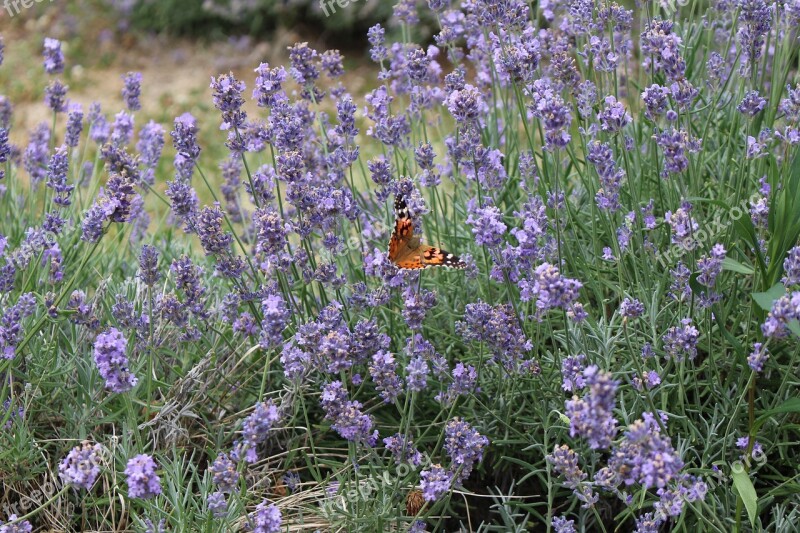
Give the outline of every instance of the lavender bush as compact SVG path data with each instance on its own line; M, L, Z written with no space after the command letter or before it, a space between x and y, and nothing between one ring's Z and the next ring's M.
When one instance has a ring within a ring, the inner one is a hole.
M796 447L800 342L800 102L797 0L713 0L709 5L644 2L634 8L595 1L429 0L427 7L402 0L393 9L404 40L390 43L382 26L369 29L370 56L379 73L368 94L351 94L342 82L342 55L300 43L288 49L288 65L254 65L254 86L225 72L210 79L219 148L200 144L201 119L186 112L167 125L139 120L144 79L133 71L120 80L119 113L72 103L61 73L69 62L59 42L48 38L42 45L51 120L30 130L27 145L13 145L13 107L0 96L0 205L6 214L0 227L0 487L0 530L145 531L794 531L800 521ZM467 268L443 269L399 270L387 253L397 196L422 241L454 251ZM440 26L432 45L412 40L422 10Z

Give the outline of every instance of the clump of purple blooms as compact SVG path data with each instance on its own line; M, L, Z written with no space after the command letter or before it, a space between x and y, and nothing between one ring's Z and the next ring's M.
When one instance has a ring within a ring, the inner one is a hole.
M258 504L255 511L248 516L248 526L253 533L281 533L282 515L280 510L276 505L271 503L267 500L264 500Z
M124 473L127 477L128 491L128 496L132 498L137 498L148 499L161 494L162 490L160 477L156 474L157 466L152 457L146 454L140 454L128 460Z
M115 393L123 393L132 389L137 384L138 379L129 369L129 364L127 356L127 341L123 333L113 327L98 335L94 344L94 360L100 374L106 383L106 388Z
M59 476L66 485L70 485L76 488L82 488L90 491L101 472L101 461L102 447L98 444L93 444L87 441L78 446L74 447L62 461L59 465Z

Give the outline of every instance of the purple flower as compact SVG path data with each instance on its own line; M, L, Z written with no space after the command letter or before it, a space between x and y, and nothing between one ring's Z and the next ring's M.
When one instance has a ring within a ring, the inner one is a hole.
M370 27L367 33L368 39L370 46L370 55L372 60L377 63L384 61L388 56L388 51L385 45L385 30L379 23L374 26Z
M571 137L568 131L572 121L572 117L569 106L562 99L545 80L538 80L534 82L532 91L533 103L530 108L531 114L541 120L545 130L545 147L549 149L566 147L570 143Z
M422 323L427 311L433 308L436 304L436 295L434 292L422 289L419 293L414 286L409 285L403 293L404 301L403 316L409 328L413 330L420 330L422 327Z
M715 285L716 279L722 270L722 263L725 258L726 251L722 244L715 244L712 248L709 255L701 257L697 262L697 266L700 273L697 280L700 284L710 288Z
M447 390L438 394L435 399L446 406L451 406L460 395L466 395L478 392L479 390L476 385L477 381L477 373L475 368L471 365L465 365L459 361L455 366L452 372L452 381Z
M141 92L141 88L142 74L138 72L129 72L122 76L124 82L124 86L122 90L122 95L128 109L133 112L137 111L141 109L141 105L139 100Z
M364 442L371 447L377 438L377 431L371 434L374 422L371 416L361 412L362 405L357 401L349 401L347 392L340 381L335 381L323 387L321 403L326 414L325 418L333 421L332 428L343 438L352 442Z
M458 123L467 124L477 122L481 114L485 110L485 105L481 91L477 88L468 84L462 89L453 91L447 98L446 103L448 109Z
M562 276L557 267L548 263L544 263L535 269L533 280L521 280L519 284L521 291L520 296L523 301L535 300L537 309L536 317L541 317L548 311L555 308L561 308L566 309L572 306L577 299L582 285L579 281Z
M574 520L568 520L564 517L553 517L552 525L554 529L555 533L577 533Z
M342 63L344 58L338 50L327 50L320 55L320 66L327 76L333 79L339 77L345 72Z
M426 524L423 520L415 520L409 527L408 533L427 533Z
M377 194L378 200L383 201L392 193L387 187L392 181L392 164L384 157L377 157L367 162L367 167L369 170L370 177L375 184L381 187Z
M16 514L12 514L8 516L9 523L4 524L0 521L0 533L32 533L33 527L29 521L25 520L20 520Z
M138 382L137 378L128 370L128 359L126 353L127 341L121 332L112 327L105 332L98 335L94 344L94 359L99 372L106 382L106 388L115 393L123 393L132 389Z
M65 484L74 486L76 488L91 489L100 473L100 457L102 453L102 448L99 444L95 444L85 441L79 446L74 447L59 465L59 476Z
M697 354L697 346L700 333L692 324L692 318L686 318L681 321L681 326L671 327L662 338L666 355L668 359L672 358L681 363L686 356L689 360L693 360Z
M405 368L407 388L409 392L418 392L424 390L427 386L427 377L429 373L429 366L424 357L419 356L412 359Z
M10 125L13 109L12 105L6 96L0 94L0 129L8 129Z
M102 113L100 104L97 102L93 102L90 106L87 121L90 125L89 134L90 138L99 145L102 145L106 143L110 136L110 126Z
M681 262L679 262L674 269L670 270L670 274L672 278L669 295L673 300L682 301L686 300L691 296L692 292L691 288L689 284L689 279L691 275L691 271Z
M743 50L742 61L746 62L755 68L755 61L761 57L765 41L765 36L772 28L772 18L771 7L763 0L738 0L737 3L740 10L738 18L739 27L738 38Z
M242 95L246 87L244 82L236 79L233 73L225 75L221 75L216 78L211 77L211 83L210 88L212 89L214 106L222 113L222 121L221 129L226 130L232 128L237 129L241 127L247 119L246 112L241 109L244 103L244 99Z
M80 104L75 102L70 102L67 107L68 115L65 136L65 144L68 146L73 148L79 145L80 137L83 130L83 110Z
M253 217L254 225L257 231L256 240L256 250L266 256L271 256L283 250L287 243L287 233L284 222L280 214L270 206L255 210Z
M580 436L587 439L592 449L601 449L608 448L617 431L617 422L613 415L613 411L615 407L615 393L618 385L617 381L612 379L611 374L599 370L595 364L584 369L583 374L588 390L581 399L576 396L566 402L566 414L570 419L570 437Z
M737 110L741 113L750 117L753 117L763 110L766 106L767 102L764 98L759 95L758 91L749 91L737 107Z
M282 517L281 512L275 504L270 504L265 498L261 503L257 505L256 510L252 513L248 515L247 519L249 528L255 533L280 533L281 529Z
M569 392L582 390L586 385L586 381L583 375L585 368L584 363L587 357L583 354L579 354L575 356L569 356L563 359L561 367L562 379L562 389Z
M664 114L667 108L669 93L667 89L657 84L653 84L645 89L642 93L641 96L646 108L645 113L650 120L655 120L659 117Z
M464 322L456 322L456 332L468 341L485 343L492 355L494 360L501 362L508 371L515 371L519 362L533 347L531 341L527 338L513 309L510 305L499 305L494 307L480 301L466 305L464 316Z
M609 95L605 99L606 106L598 115L602 130L612 133L616 133L632 122L632 117L627 112L623 104L617 101L614 96Z
M262 302L261 308L263 317L262 324L262 330L260 338L260 342L263 347L267 348L279 345L283 339L282 334L288 323L290 318L290 313L282 296L278 294L269 294Z
M64 56L61 47L61 41L50 38L44 38L44 45L43 55L44 59L44 69L47 74L59 74L63 72L64 68Z
M752 448L750 455L751 459L759 459L759 457L764 457L763 445L759 442L755 441ZM750 437L748 436L744 436L737 439L736 446L740 449L746 451L749 445ZM742 460L748 460L744 454L741 457Z
M219 203L215 203L212 207L204 207L195 219L196 232L199 238L206 255L214 255L223 254L228 251L233 238L232 234L222 229L222 223L224 216L220 208Z
M70 195L74 188L74 185L67 185L67 174L69 167L67 148L66 144L57 148L48 165L46 176L47 182L45 184L55 192L55 196L53 200L57 205L65 207L71 205Z
M497 68L500 79L505 82L512 80L516 82L531 83L534 78L541 59L540 41L535 37L535 32L530 29L525 31L518 37L512 33L504 36L509 41L502 44L496 43L493 52L493 59ZM558 54L551 59L552 68L557 72L556 76L567 84L571 85L572 78L571 74L574 70L574 60L565 54Z
M111 141L115 146L123 146L128 144L132 141L134 128L134 116L121 110L115 117L114 123L112 124Z
M679 110L684 111L690 108L691 104L699 94L699 90L694 87L687 79L682 79L672 83L670 86L670 93ZM670 110L667 114L668 121L670 118L670 113L676 113ZM676 114L672 120L678 119Z
M239 474L236 463L229 458L227 454L223 453L219 453L217 457L211 466L210 470L212 473L212 481L219 491L223 493L229 493L235 491L237 488L239 478Z
M636 528L635 533L659 533L660 527L664 520L652 513L646 513L636 518L635 522L636 524Z
M386 448L392 455L396 464L399 465L404 463L408 463L412 466L419 466L422 461L422 455L413 444L411 436L407 437L399 432L394 435L383 439Z
M639 300L626 297L620 305L620 315L628 319L634 319L643 315L645 311L644 305Z
M199 204L196 192L189 182L181 179L177 179L167 183L167 187L165 194L172 202L171 207L173 215L186 224L188 231L193 227Z
M255 71L258 75L255 82L255 87L253 91L253 98L256 99L260 107L271 108L279 103L283 103L287 101L287 97L285 93L282 89L282 84L286 80L287 74L283 66L271 69L268 63L261 63Z
M789 250L783 264L784 271L784 275L781 281L786 287L790 287L800 285L800 246L796 246Z
M453 482L453 473L443 468L441 465L436 464L425 470L420 473L420 490L422 491L424 499L428 502L433 502L439 499L450 490Z
M319 70L315 64L319 54L317 51L309 47L307 42L295 44L289 48L290 68L290 73L293 78L299 85L304 86L313 84L319 78Z
M48 125L43 122L38 125L31 133L28 144L23 155L23 166L30 176L32 184L36 185L45 179L48 159L49 145L51 133Z
M301 479L300 475L294 471L290 471L285 474L282 478L283 482L291 493L295 493L300 489Z
M319 358L323 363L326 371L332 374L336 374L342 371L349 369L354 363L349 356L351 339L350 338L350 333L345 325L340 325L321 337L318 344Z
M598 501L599 495L593 492L590 485L584 482L588 476L579 468L579 456L566 445L556 445L552 454L546 456L546 460L552 465L555 472L564 477L565 481L564 485L572 490L576 497L584 503L583 507L589 507Z
M648 56L643 63L644 68L652 64L656 69L664 72L670 81L684 78L686 63L679 52L683 40L671 31L673 25L672 21L655 19L647 24L644 32L642 32L640 45L642 53Z
M277 408L271 400L264 402L260 402L255 406L254 410L243 422L242 430L243 438L242 446L246 446L245 460L250 463L255 463L258 459L256 452L257 445L265 441L270 431L276 423L281 419Z
M575 489L588 477L586 473L582 472L579 466L579 456L566 445L556 445L552 454L546 456L546 460L553 465L554 470L559 474L565 477L567 487Z
M287 379L294 381L302 379L311 369L311 356L291 343L286 343L283 348L280 360L284 368L284 374Z
M202 300L206 292L205 286L202 283L202 277L203 269L193 264L190 258L185 255L173 260L169 270L174 274L176 286L183 292L186 298L185 302L194 313L200 315L204 315L204 304Z
M146 454L139 454L128 461L124 472L127 476L128 494L129 498L137 498L148 499L162 493L160 477L156 474L157 466L152 457Z
M220 492L213 492L207 498L207 504L209 510L215 518L222 518L228 515L228 507L226 497L224 493Z
M0 123L0 166L5 166L4 163L6 163L11 152L11 146L9 143L8 131ZM0 181L5 177L5 169L0 167Z
M765 346L761 343L754 343L753 350L747 358L748 365L754 372L761 372L765 363L769 357L769 353Z
M397 375L397 364L393 355L386 351L381 350L372 357L372 361L369 367L369 371L372 378L385 403L390 403L396 400L400 393L403 385L401 380Z
M800 291L796 291L790 294L787 294L775 300L765 322L761 326L762 333L767 337L774 338L783 338L787 336L789 331L787 325L791 321L800 319Z
M496 247L501 245L507 232L507 226L502 220L502 214L496 206L489 206L482 208L476 208L473 201L471 202L468 209L469 213L465 223L473 226L472 231L476 242L479 246Z
M643 418L632 423L625 432L622 440L613 450L608 464L609 468L617 474L622 482L628 486L638 482L645 488L663 488L676 476L682 468L684 463L672 446L669 438L661 434L660 427L651 413L644 413Z
M651 371L646 372L644 378L644 383L647 389L652 389L657 386L661 383L661 378L657 372L653 370L649 370Z
M609 144L593 141L588 144L587 160L593 164L599 176L601 187L596 194L596 202L599 208L604 210L608 210L613 213L620 208L619 195L619 191L622 181L625 176L625 170L618 168L613 158L613 152Z
M699 225L695 219L690 216L692 205L685 201L675 212L669 211L665 212L665 219L672 229L672 243L683 247L687 249L692 249L690 244L693 240L693 235L699 229Z
M701 144L701 140L691 138L684 130L677 130L674 128L670 128L658 134L653 136L656 141L657 145L663 149L665 160L665 168L661 175L666 177L669 173L680 173L687 169L689 162L686 153L696 153L700 150Z
M454 481L459 484L469 477L474 466L482 461L484 449L490 444L487 437L481 435L467 423L456 417L448 422L445 429L444 449L452 461L451 469L454 474Z
M198 130L196 120L190 113L185 113L174 120L174 129L170 134L173 140L173 144L176 151L179 155L188 160L188 164L186 166L190 169L187 176L185 173L181 176L185 178L191 177L191 169L198 158L200 153L200 148L197 142L197 138ZM176 167L178 161L176 157Z
M161 125L151 120L140 130L136 149L139 153L142 164L148 171L143 178L146 183L151 184L155 183L153 174L161 156L165 142L165 130Z
M56 113L60 113L66 111L66 95L68 91L68 86L64 85L60 80L57 79L50 82L45 89L45 102L52 111Z

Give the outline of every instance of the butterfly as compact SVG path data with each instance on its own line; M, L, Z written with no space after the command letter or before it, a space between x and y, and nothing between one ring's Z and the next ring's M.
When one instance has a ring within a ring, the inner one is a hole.
M394 208L396 217L395 228L390 238L389 247L389 258L399 269L422 269L434 266L443 266L457 268L464 268L468 265L458 257L438 248L421 243L420 237L414 234L414 226L409 214L407 205L402 194L398 194L395 199Z

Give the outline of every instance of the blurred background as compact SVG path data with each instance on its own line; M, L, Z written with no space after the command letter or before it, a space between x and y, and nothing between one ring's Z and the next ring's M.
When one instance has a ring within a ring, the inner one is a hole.
M364 93L376 84L377 66L369 61L366 34L368 27L378 23L385 24L389 38L400 29L391 25L392 0L339 0L345 7L321 5L319 0L37 0L31 8L14 7L13 0L0 0L0 31L6 46L5 61L0 69L0 94L14 104L14 120L11 136L13 142L22 144L33 126L52 117L42 100L47 78L40 63L44 37L61 39L66 58L66 69L62 80L69 86L68 98L86 106L93 101L101 102L104 111L111 116L124 107L120 96L123 75L130 70L142 72L142 110L137 115L137 128L151 119L169 126L175 116L187 111L194 113L203 125L218 124L218 120L204 120L206 113L217 114L211 105L210 77L231 71L251 88L255 77L254 69L263 61L273 65L287 63L286 47L305 40L317 50L339 49L345 57L346 77L341 81L354 94ZM423 20L414 30L422 43L434 33L435 20Z

